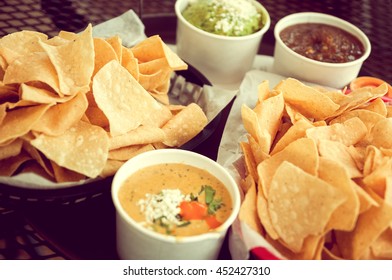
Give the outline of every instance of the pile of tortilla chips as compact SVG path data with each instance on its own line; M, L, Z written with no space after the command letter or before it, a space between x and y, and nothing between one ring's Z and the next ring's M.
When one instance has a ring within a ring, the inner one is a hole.
M151 36L130 49L123 46L120 37L116 36L109 38L93 38L91 24L85 30L78 34L62 31L57 36L50 38L41 33L30 31L23 31L10 34L0 39L0 176L10 176L20 172L33 171L56 182L66 182L113 175L118 168L128 159L139 153L152 149L181 146L199 133L207 123L207 119L201 108L193 103L186 106L173 106L169 104L168 91L173 71L187 69L187 65L157 36Z
M383 84L375 88L363 88L351 92L333 91L308 86L292 78L287 78L270 91L268 80L258 86L258 100L253 110L246 105L242 105L241 112L244 127L247 132L247 140L240 143L243 153L245 171L241 176L241 186L245 194L239 217L244 222L256 231L286 258L291 259L392 259L392 107L380 99L387 91L387 85Z

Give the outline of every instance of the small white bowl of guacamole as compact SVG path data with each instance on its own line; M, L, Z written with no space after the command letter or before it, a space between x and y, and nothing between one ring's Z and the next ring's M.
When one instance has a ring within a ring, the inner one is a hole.
M175 7L175 11L177 16L177 39L176 43L178 55L184 60L199 70L214 84L234 84L240 82L243 78L246 72L251 69L255 57L259 49L261 41L263 36L270 26L270 18L266 9L258 2L254 0L177 0Z

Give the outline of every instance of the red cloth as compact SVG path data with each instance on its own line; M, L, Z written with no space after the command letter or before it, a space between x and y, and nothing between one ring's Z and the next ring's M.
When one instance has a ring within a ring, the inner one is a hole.
M250 250L250 259L261 260L279 260L281 259L277 257L267 249L263 247L255 247Z

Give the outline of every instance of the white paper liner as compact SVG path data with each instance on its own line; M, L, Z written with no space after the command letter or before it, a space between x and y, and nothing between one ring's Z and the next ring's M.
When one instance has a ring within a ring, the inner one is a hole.
M93 37L109 38L113 36L118 35L122 40L122 44L127 47L135 45L146 38L146 36L144 32L145 28L142 22L133 10L130 10L117 17L105 22L98 24L93 27Z
M257 100L257 88L260 83L265 80L269 81L270 88L275 87L284 77L276 74L258 70L251 70L246 75L240 86L239 91L229 114L223 134L218 152L217 162L225 167L239 184L241 177L238 168L239 163L242 159L242 152L239 143L246 140L246 131L243 125L241 115L241 108L242 104L246 104L252 109L255 105ZM267 248L269 252L278 258L283 259L279 252L275 249L260 235L251 229L244 223L237 219L232 226L229 238L229 250L233 259L248 259L250 249L257 247Z

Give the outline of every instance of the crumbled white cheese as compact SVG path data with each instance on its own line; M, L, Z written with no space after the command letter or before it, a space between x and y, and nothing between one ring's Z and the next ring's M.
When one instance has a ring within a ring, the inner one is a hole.
M158 219L163 219L162 221L165 223L175 224L177 225L182 222L178 219L178 215L180 212L180 203L185 200L189 200L189 196L183 195L179 189L164 189L158 194L152 194L146 193L145 198L138 201L138 205L141 212L144 212L146 222L150 224L154 223Z

